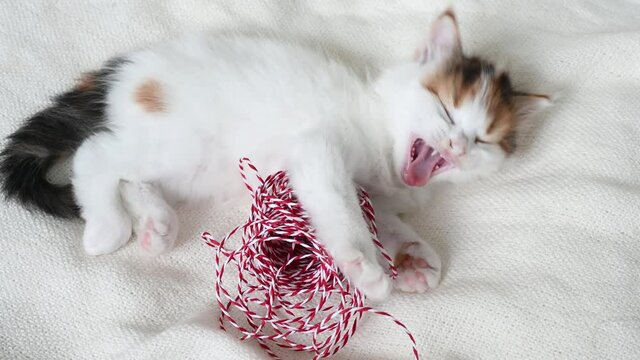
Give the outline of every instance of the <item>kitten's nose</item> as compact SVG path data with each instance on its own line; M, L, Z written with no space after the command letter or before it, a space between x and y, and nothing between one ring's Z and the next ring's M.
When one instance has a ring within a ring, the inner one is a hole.
M467 147L467 143L466 139L462 138L456 138L454 139L449 139L449 145L448 143L449 150L451 154L457 157L460 157L466 154Z

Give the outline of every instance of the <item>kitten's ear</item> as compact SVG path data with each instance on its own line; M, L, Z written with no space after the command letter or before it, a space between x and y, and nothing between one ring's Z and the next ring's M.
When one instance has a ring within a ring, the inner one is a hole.
M514 103L516 116L518 120L525 120L535 113L548 107L552 104L552 100L549 96L540 94L532 94L516 92L514 95Z
M437 18L432 25L427 39L421 47L416 51L416 60L422 64L433 61L446 61L456 56L460 56L462 52L457 22L453 12L450 8Z

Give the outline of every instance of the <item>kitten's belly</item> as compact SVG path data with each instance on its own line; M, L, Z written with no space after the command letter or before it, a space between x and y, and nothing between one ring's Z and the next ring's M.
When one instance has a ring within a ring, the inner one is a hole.
M190 201L210 200L218 203L236 199L247 198L249 193L245 186L239 171L239 160L244 157L250 158L253 164L260 170L260 174L266 176L280 170L285 170L287 155L285 149L292 143L281 135L279 139L259 131L255 131L243 134L242 140L236 132L204 132L193 129L168 129L164 132L156 128L153 134L149 134L144 142L138 144L138 158L147 159L142 162L136 161L131 164L129 179L156 182L160 184L166 193L173 198ZM255 186L255 178L252 172L247 171L247 178Z
M173 172L160 180L161 186L174 197L189 201L196 201L209 200L218 203L248 198L249 194L239 170L238 159L232 160L217 161L211 159L194 168L181 172ZM265 161L260 161L260 157L251 157L252 163L256 164L263 178L278 170L284 170L284 159L279 159L283 166L275 165L276 161L269 161L272 166L259 166ZM253 187L257 186L257 181L252 171L245 166L247 179Z

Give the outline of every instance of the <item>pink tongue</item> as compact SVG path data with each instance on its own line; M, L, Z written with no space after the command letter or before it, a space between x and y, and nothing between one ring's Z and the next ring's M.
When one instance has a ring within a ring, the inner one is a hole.
M432 170L435 165L440 158L440 156L433 156L433 149L423 144L417 149L418 153L416 159L410 162L405 169L404 175L407 185L412 186L422 186L426 184L430 178Z

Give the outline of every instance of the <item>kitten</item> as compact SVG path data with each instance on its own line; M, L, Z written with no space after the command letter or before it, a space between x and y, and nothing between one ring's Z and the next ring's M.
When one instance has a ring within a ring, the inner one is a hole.
M335 59L290 43L246 38L221 38L196 35L134 52L108 62L103 69L86 75L75 88L57 97L54 104L34 116L10 137L0 165L6 195L60 217L80 216L86 221L83 239L84 250L91 255L109 254L127 243L134 228L143 252L156 255L170 248L177 237L177 216L165 198L169 196L187 200L208 199L220 201L245 191L236 170L239 157L248 156L265 175L286 168L293 187L316 228L318 236L349 279L371 299L384 299L392 286L379 263L355 195L356 183L365 187L374 196L381 238L399 264L400 275L394 285L403 291L422 292L439 284L441 263L438 255L396 213L422 201L427 183L469 179L495 171L509 153L516 121L549 103L547 96L518 94L511 87L508 76L481 59L463 56L455 16L448 10L435 21L426 42L414 59L386 69L375 82L364 81ZM60 186L46 181L47 170L61 157L74 153L72 185Z

